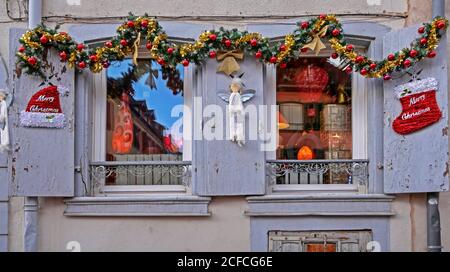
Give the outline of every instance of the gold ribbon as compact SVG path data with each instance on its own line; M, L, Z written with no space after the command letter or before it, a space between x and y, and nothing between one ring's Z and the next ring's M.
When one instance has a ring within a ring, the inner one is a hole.
M133 56L133 63L134 65L138 65L137 60L139 52L139 49L141 37L141 33L139 32L137 37L133 45L133 51L134 49Z
M328 26L325 26L317 33L313 35L313 39L310 43L306 44L303 48L307 48L310 49L316 53L316 55L319 55L321 50L325 49L326 47L324 43L322 42L321 38L325 36L328 30Z
M237 60L241 60L244 58L244 54L242 51L238 50L234 50L230 51L219 51L217 56L217 60L223 62L217 67L217 72L222 72L228 75L232 75L231 74L240 70L240 67L237 61Z

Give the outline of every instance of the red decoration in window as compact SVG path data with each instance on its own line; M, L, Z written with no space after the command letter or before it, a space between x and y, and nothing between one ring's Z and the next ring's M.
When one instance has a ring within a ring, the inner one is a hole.
M127 154L131 152L134 138L133 133L133 124L131 112L129 104L129 96L124 92L121 98L120 108L116 115L115 121L115 125L112 140L112 147L113 151L117 154Z
M323 92L328 85L329 80L329 76L327 70L314 64L304 66L298 69L294 80L299 92L303 92L305 94L301 96L308 101L301 101L304 103L311 103L320 101Z

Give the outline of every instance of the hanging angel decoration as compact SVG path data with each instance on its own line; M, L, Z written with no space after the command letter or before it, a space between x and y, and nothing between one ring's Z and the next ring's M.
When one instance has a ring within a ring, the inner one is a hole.
M244 73L239 76L229 75L232 79L229 92L219 92L218 96L223 100L229 104L228 109L229 118L230 138L231 141L239 145L237 146L243 147L245 144L245 113L244 109L243 104L251 100L255 96L256 92L255 90L244 90L245 86L242 80Z
M9 93L2 89L0 89L0 153L7 151L9 148L10 141L9 140L8 115L8 107L11 105L12 101L12 97Z

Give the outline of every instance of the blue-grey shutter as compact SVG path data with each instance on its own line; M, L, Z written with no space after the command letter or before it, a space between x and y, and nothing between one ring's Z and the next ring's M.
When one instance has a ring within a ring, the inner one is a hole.
M74 195L74 69L69 69L64 73L60 73L63 66L60 62L55 51L49 50L48 62L55 67L54 71L59 72L58 76L51 79L51 83L68 89L68 93L60 97L62 110L66 117L67 125L62 129L26 128L19 125L19 113L25 109L32 95L42 88L42 79L24 74L19 78L15 77L11 87L14 94L14 101L10 109L11 156L9 169L11 181L10 192L12 196L55 197L70 197ZM18 40L25 30L11 29L10 36L10 59L11 71L14 71L15 53L19 45Z
M385 82L384 87L384 192L388 194L403 193L415 193L448 191L449 185L448 175L449 171L448 162L448 92L446 39L444 38L438 51L438 57L424 60L415 67L416 72L422 70L421 78L434 77L439 81L439 89L437 93L437 101L443 114L443 118L438 123L413 134L402 136L396 133L392 127L392 123L402 111L400 101L395 98L393 91L395 86L407 83L411 78L407 75L401 78ZM384 40L384 54L387 55L409 46L410 41L419 34L417 32L418 26L389 33Z
M227 196L250 195L263 195L265 191L265 154L261 147L261 140L248 141L243 149L229 140L225 132L228 125L226 119L227 113L226 108L228 104L218 97L218 92L228 90L232 78L216 71L219 63L215 60L208 60L205 64L197 69L195 78L194 96L202 98L203 110L209 105L219 105L222 110L223 127L217 123L216 129L222 129L225 139L208 141L209 140L194 141L193 158L194 173L193 178L193 192L202 196ZM264 104L263 93L263 65L255 60L254 57L246 56L244 61L240 62L241 72L245 72L243 79L247 88L256 90L256 96L243 106L253 105L258 106ZM194 105L194 128L206 124L212 118L202 118L200 109ZM249 119L247 115L246 120L246 135L249 136Z

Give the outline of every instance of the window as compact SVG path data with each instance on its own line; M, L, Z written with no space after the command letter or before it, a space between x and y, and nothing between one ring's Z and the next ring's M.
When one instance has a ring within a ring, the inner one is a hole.
M325 185L332 185L336 188L344 189L338 186L345 185L347 189L355 190L359 189L359 184L363 179L367 182L366 121L367 112L366 99L366 85L357 74L349 74L332 64L328 53L320 56L308 55L296 61L291 61L286 69L276 68L276 103L279 107L278 116L278 148L271 164L278 170L275 185L304 185L308 186Z
M135 187L129 190L134 192L144 190L161 190L165 191L171 186L170 192L185 192L187 174L190 164L190 152L189 143L184 143L183 133L186 122L182 107L186 104L184 88L185 67L180 66L174 71L165 70L158 64L150 59L140 58L135 66L131 59L112 62L109 68L95 77L94 108L94 142L94 162L91 167L94 173L98 173L101 179L101 192L108 192L122 191L126 188ZM175 116L173 110L176 106L178 110Z

